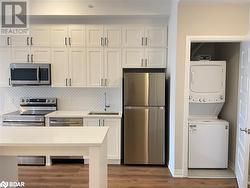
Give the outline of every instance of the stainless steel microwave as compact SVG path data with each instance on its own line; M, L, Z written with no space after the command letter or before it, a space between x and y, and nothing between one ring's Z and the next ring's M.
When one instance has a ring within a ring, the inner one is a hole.
M10 64L10 85L14 86L25 85L51 85L51 65L49 64L41 64L23 63L18 63L14 64Z

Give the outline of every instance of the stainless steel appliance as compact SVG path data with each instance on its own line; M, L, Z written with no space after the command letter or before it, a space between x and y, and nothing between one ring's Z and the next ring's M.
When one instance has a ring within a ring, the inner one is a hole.
M165 164L165 115L165 91L166 75L164 70L128 70L124 70L124 164L140 164L163 165Z
M19 111L11 112L13 113L4 114L2 118L3 120L3 126L45 126L45 115L54 111L57 110L57 99L55 98L22 98L20 104L20 109ZM19 156L18 159L18 164L21 165L45 165L46 161L45 156L35 156L37 157L29 156Z
M56 117L50 117L49 120L49 126L60 127L60 126L67 127L76 127L83 126L83 118L74 118L70 117L64 118L60 117L54 118ZM63 163L67 162L84 163L84 161L83 156L51 156L51 159L52 163Z
M10 67L10 85L14 86L25 85L51 85L51 65L49 64L43 64L23 63L18 63L16 64L11 64Z

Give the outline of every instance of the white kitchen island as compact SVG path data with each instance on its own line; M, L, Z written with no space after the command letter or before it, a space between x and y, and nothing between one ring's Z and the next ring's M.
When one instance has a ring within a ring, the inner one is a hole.
M71 127L69 128L53 127L0 127L0 181L18 181L18 172L16 156L26 156L30 155L32 156L51 155L55 156L72 155L89 155L89 188L107 188L107 139L108 127Z

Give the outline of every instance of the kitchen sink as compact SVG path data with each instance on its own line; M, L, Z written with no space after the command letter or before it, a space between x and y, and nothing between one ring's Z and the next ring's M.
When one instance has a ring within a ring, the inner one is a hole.
M119 113L117 112L89 112L88 115L119 115Z

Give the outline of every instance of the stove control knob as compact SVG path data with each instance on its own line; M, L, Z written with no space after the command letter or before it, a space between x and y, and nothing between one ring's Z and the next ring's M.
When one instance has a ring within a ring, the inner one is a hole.
M202 102L202 99L199 99L199 102Z
M26 103L29 103L29 99L26 99Z
M203 99L203 102L206 102L206 99Z
M25 99L21 99L21 102L24 103L25 101Z
M223 100L225 98L222 96L220 96L220 99Z

